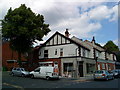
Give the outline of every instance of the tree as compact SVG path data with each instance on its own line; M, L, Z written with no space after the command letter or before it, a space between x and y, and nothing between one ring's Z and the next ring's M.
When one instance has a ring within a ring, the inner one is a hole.
M108 41L104 46L104 48L108 51L112 52L119 51L119 50L118 46L113 43L113 41Z
M7 14L2 21L2 36L9 39L10 43L10 45L11 49L17 51L18 53L18 60L21 61L21 54L25 54L24 53L29 51L32 47L34 41L35 43L35 40L42 40L42 38L43 36L48 34L51 30L49 28L49 24L45 24L44 22L44 18L43 15L33 13L31 9L26 7L25 4L21 4L21 6L20 7L13 10L12 9L12 8L9 9L7 13Z

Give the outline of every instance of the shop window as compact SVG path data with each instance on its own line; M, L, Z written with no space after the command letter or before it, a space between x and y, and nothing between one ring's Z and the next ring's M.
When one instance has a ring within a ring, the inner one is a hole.
M100 70L100 65L99 62L97 68L98 66L98 70Z
M95 70L95 64L91 64L87 63L86 66L88 75L89 73L93 73Z
M102 64L102 69L105 69L105 64Z
M108 65L108 70L111 70L111 68L109 64Z
M62 64L64 65L64 72L71 72L73 69L73 63L66 63Z

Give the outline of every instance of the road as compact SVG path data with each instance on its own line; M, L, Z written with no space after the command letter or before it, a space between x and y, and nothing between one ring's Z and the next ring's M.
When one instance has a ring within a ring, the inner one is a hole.
M84 81L80 82L79 80L65 79L61 78L63 79L57 80L49 80L49 81L42 79L36 79L26 78L14 76L11 76L7 73L9 72L3 72L2 81L2 86L3 90L5 89L3 88L18 88L22 89L25 88L118 88L119 83L120 79L116 79L107 81Z

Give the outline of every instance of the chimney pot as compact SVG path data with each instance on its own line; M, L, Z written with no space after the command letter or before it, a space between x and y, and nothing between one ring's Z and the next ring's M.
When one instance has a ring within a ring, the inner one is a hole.
M92 43L95 43L95 37L93 35Z
M69 38L69 34L70 36L68 29L66 29L65 34L65 36Z

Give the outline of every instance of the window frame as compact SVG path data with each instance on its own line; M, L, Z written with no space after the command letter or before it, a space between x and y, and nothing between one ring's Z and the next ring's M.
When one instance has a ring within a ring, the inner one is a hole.
M48 58L48 54L49 56L48 51L48 50L44 50L44 58ZM45 52L46 51L48 52Z
M57 55L57 49L55 49L55 55Z
M60 48L60 56L63 56L63 48Z

